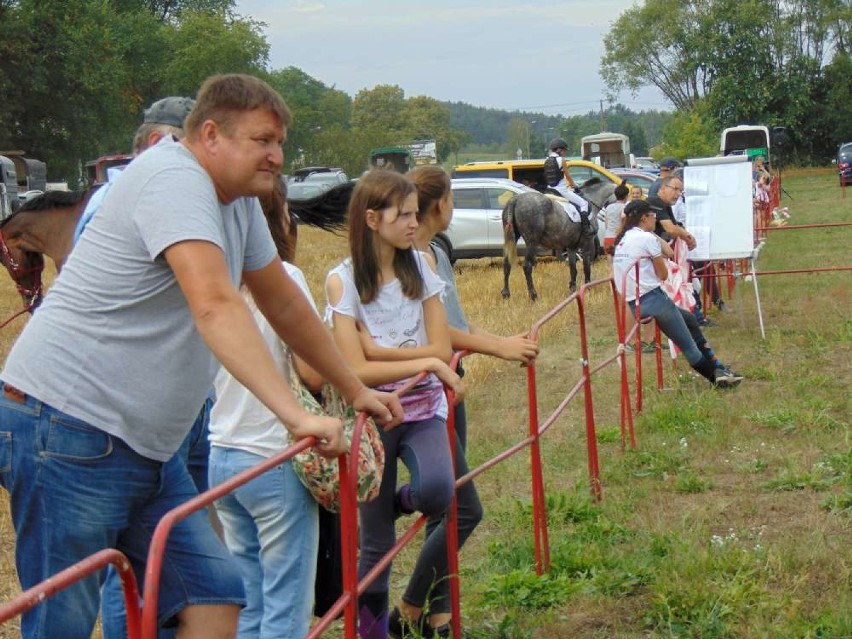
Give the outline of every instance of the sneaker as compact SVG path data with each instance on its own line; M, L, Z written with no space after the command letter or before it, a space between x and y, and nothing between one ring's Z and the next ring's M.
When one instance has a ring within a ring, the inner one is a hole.
M433 629L426 623L422 617L416 621L410 621L402 616L399 608L395 606L388 619L388 637L392 639L430 639L436 635ZM441 625L441 630L445 627Z
M644 354L652 354L656 353L656 342L646 342L642 341L641 352Z
M699 326L703 328L713 328L719 325L706 317L705 317L698 321Z
M722 368L718 368L714 371L713 378L714 376L713 384L719 388L732 388L738 386L741 382L743 378L742 376L738 376L728 369Z
M723 366L723 369L726 375L727 376L732 378L739 382L745 379L743 375L726 366Z
M393 512L394 521L403 516L413 514L415 511L406 507L402 499L401 494L403 490L410 490L407 484L398 489L395 493L394 497Z

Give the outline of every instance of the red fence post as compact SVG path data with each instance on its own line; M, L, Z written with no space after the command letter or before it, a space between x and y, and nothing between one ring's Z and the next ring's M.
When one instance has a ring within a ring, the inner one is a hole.
M140 639L140 622L139 595L135 575L126 556L116 549L108 548L91 555L22 593L10 601L0 605L0 624L37 606L50 597L111 564L115 567L121 580L126 611L127 639Z

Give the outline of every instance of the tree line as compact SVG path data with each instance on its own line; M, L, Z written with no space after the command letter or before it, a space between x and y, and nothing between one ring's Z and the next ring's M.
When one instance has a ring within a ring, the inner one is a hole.
M567 117L484 108L422 96L407 97L398 85L379 85L351 96L293 67L269 69L269 47L260 22L237 14L233 0L0 0L0 149L20 149L48 163L49 178L76 184L82 162L103 154L127 151L144 108L165 95L194 95L204 78L216 72L243 72L263 77L285 96L296 117L284 150L288 170L297 164L338 165L354 176L363 171L370 148L436 138L440 161L466 147L488 148L514 158L516 150L540 158L549 139L558 134L578 151L581 136L606 130L628 134L636 155L669 152L682 157L717 153L721 128L747 122L788 127L792 162L825 161L841 142L852 138L852 62L849 50L852 5L846 0L686 0L682 3L648 0L624 12L606 36L601 74L613 91L656 85L676 107L673 113L654 111L633 112L625 105L611 104L605 111Z

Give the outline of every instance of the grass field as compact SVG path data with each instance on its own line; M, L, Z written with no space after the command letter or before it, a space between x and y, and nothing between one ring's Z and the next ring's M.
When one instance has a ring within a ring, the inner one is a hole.
M594 376L594 398L604 497L599 505L590 500L582 396L573 401L544 438L543 448L553 570L544 579L534 576L528 454L522 453L480 477L477 483L486 515L461 555L462 607L465 627L475 639L687 637L694 638L852 638L852 454L849 389L852 384L852 275L848 272L767 276L759 279L767 339L761 340L752 285L740 279L728 300L732 313L710 313L718 325L706 334L724 361L747 376L740 388L722 393L687 374L684 360L665 367L665 390L657 392L651 376L653 358L645 356L646 405L636 421L638 450L620 451L617 372L612 366ZM541 261L534 274L541 299L533 305L526 297L521 268L512 273L512 300L501 300L502 268L497 260L469 260L456 264L461 299L472 322L503 335L523 331L566 295L567 266L552 260ZM523 438L528 427L524 369L475 355L466 360L470 466L478 465ZM849 265L850 228L773 231L757 265L758 271ZM577 314L573 309L545 327L537 372L542 420L581 376ZM842 200L835 173L805 169L783 175L793 224L852 221L852 193ZM319 302L325 273L345 254L345 239L304 229L298 259ZM593 364L617 348L611 302L602 291L589 297L591 359ZM13 560L13 534L7 512L0 512L0 599L17 592ZM5 277L0 283L0 319L20 307L13 287ZM402 590L415 549L405 551L391 577L395 594ZM0 333L0 359L4 357L24 321L20 319ZM605 277L607 266L602 260L594 265L594 277ZM17 637L13 623L0 636Z

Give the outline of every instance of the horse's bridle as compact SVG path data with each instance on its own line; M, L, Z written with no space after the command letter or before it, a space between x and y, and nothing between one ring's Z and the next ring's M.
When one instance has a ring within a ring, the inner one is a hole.
M43 297L42 274L44 267L44 259L40 253L32 253L38 256L34 266L19 265L12 255L0 228L0 261L9 271L19 293L24 299L24 308L1 324L0 328L3 328L19 316L32 311L37 307ZM33 284L29 287L23 285L20 280L28 275L33 275Z

